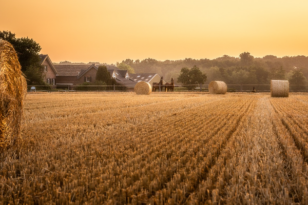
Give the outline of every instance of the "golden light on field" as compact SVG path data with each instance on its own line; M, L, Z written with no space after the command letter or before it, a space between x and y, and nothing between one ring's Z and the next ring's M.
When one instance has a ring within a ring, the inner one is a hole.
M87 1L77 0L59 1L61 0L49 1L30 0L28 1L11 0L1 2L0 23L0 29L12 31L19 37L30 36L42 46L42 52L50 55L53 61L69 60L74 61L98 61L112 63L128 58L136 59L153 58L160 60L169 59L182 59L187 57L196 58L214 58L224 55L238 56L241 52L248 51L253 55L261 57L268 54L280 56L291 55L308 55L308 41L306 37L308 33L308 27L306 26L308 2L303 0L293 1L279 0L267 1L249 1L239 0L235 1L173 0L158 0L154 1L134 0L117 0L111 1L91 0Z
M308 94L293 94L288 98L271 98L268 93L250 94L237 93L222 95L211 95L202 93L154 93L150 95L137 95L133 93L29 93L25 103L25 119L22 125L23 142L18 151L18 159L14 149L10 149L1 155L0 166L0 201L29 204L48 204L52 202L58 204L223 204L227 202L231 204L241 204L248 202L255 204L293 204L308 204L308 144L307 140L308 126Z

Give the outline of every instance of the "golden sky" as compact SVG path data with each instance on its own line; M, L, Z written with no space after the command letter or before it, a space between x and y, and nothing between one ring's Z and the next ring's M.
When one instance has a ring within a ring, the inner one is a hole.
M128 58L141 60L149 57L160 60L171 60L189 58L207 58L212 59L224 55L237 56L246 50L256 57L262 57L268 54L280 56L308 55L308 0L302 0L202 0L0 0L0 29L15 33L17 37L27 37L32 38L42 46L41 54L49 54L52 61L57 62L67 60L75 62L83 62L96 61L110 63L114 63Z

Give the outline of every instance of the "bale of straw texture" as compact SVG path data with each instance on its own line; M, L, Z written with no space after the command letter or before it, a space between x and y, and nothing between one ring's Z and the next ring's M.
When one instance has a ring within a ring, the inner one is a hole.
M271 97L288 97L289 95L289 81L287 80L271 80L270 88L271 92Z
M135 85L134 90L136 94L141 95L149 95L152 91L152 87L149 83L141 81L142 82L139 82Z
M212 94L225 94L227 91L227 86L225 82L221 81L211 81L208 88L209 88L209 92Z
M0 153L5 149L17 144L20 139L20 133L21 121L23 113L23 103L27 90L27 85L26 80L22 73L20 63L19 63L17 54L12 45L8 42L0 39L0 104Z

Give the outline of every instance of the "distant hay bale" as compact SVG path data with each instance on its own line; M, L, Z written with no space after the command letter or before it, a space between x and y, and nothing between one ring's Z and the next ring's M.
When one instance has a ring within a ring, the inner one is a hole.
M225 82L221 81L211 81L209 85L209 92L212 94L225 94L227 91L227 86Z
M270 91L271 89L271 97L288 97L289 95L289 81L287 80L271 80Z
M141 95L148 95L152 92L152 88L150 84L146 82L140 81L142 82L139 82L135 85L134 90L136 94Z
M23 111L23 103L27 90L27 84L25 79L22 73L20 64L18 60L18 57L12 45L8 42L0 39L0 100L1 98L0 107L0 151L2 151L6 148L16 145L20 138L20 130L21 122Z

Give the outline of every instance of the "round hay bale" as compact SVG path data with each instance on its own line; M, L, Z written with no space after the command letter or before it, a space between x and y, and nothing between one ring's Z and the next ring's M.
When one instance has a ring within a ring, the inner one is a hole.
M227 91L227 86L225 82L221 81L211 81L208 88L209 88L209 93L214 94L225 94Z
M135 85L134 90L136 94L141 95L148 95L152 92L152 88L150 84L146 82L140 81L142 82L139 82Z
M23 113L23 103L27 90L27 84L22 72L18 57L12 45L8 42L0 39L0 100L1 98L0 107L0 151L1 151L14 145L19 141L20 137L20 131L21 121Z
M289 81L287 80L271 80L270 88L271 92L271 97L288 97L289 95Z

